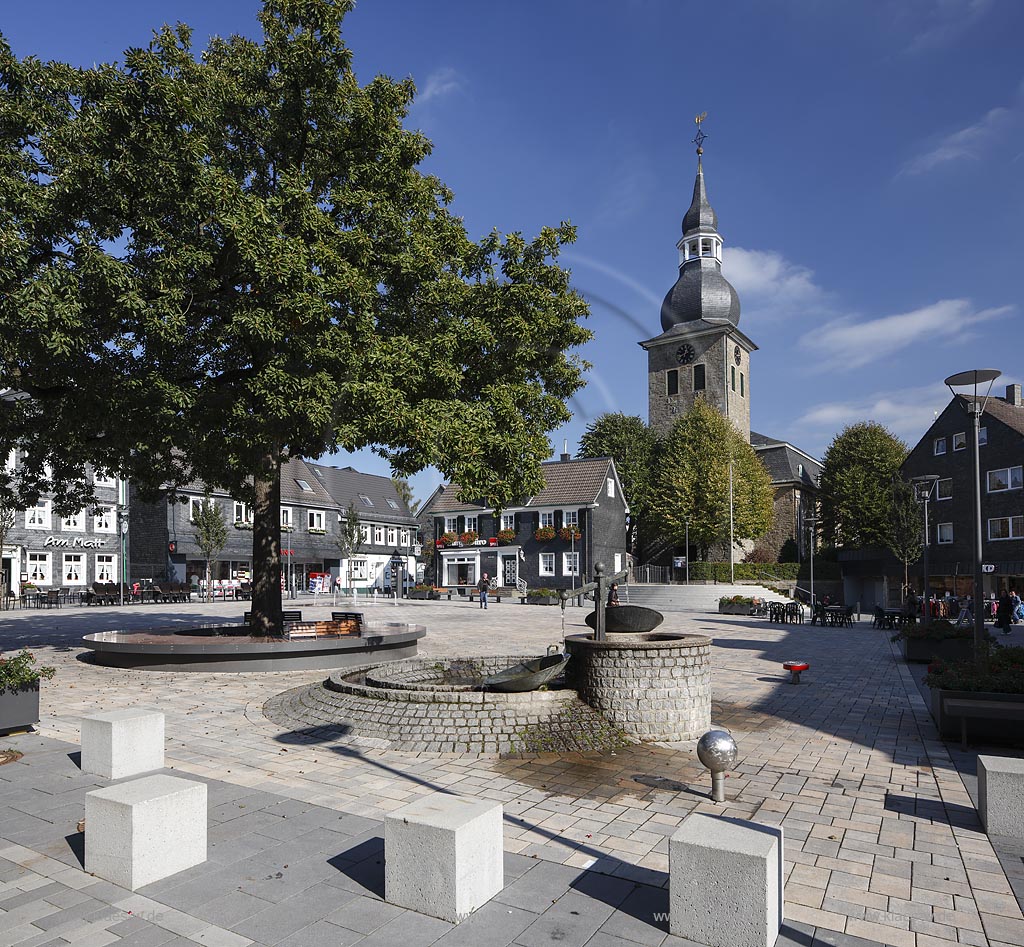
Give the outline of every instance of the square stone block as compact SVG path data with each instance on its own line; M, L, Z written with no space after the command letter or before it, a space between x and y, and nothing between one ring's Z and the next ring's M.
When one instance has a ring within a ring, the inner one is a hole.
M81 771L111 779L118 779L164 768L165 721L163 713L141 708L132 708L96 714L81 719Z
M207 858L207 787L204 783L158 774L86 793L85 871L132 891L204 862Z
M1024 759L989 756L977 756L979 814L987 834L1024 839Z
M390 903L457 924L503 889L503 811L500 803L436 793L418 800L385 816L385 899Z
M670 901L669 929L672 934L709 947L773 947L783 920L783 828L736 819L694 814L686 819L669 841Z

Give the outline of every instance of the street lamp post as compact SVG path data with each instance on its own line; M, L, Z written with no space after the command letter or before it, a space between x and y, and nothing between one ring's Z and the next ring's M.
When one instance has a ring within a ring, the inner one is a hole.
M815 534L815 527L818 521L818 517L807 517L804 521L809 527L810 571L810 605L813 618L815 605L814 586L814 556Z
M922 621L922 627L927 628L930 623L931 614L930 593L929 556L930 538L928 512L928 504L936 482L940 479L938 475L929 474L910 478L913 485L915 499L922 504L924 521L923 564L923 593L924 603Z
M985 633L982 606L982 560L983 556L982 533L980 452L979 447L981 420L994 380L1002 374L998 369L978 369L961 372L947 377L944 382L955 397L959 394L955 389L973 387L973 394L963 394L967 411L972 416L974 439L975 502L974 506L975 528L974 534L975 546L973 607L975 660L980 660ZM983 397L978 395L978 387L987 383L988 387Z

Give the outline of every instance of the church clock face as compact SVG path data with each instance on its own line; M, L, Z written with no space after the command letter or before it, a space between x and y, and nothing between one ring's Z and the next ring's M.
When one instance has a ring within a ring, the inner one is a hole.
M734 349L734 361L738 367L741 363L741 349L739 345L736 345Z
M685 343L676 350L676 358L680 364L687 364L693 361L695 357L695 351L692 345L688 343Z

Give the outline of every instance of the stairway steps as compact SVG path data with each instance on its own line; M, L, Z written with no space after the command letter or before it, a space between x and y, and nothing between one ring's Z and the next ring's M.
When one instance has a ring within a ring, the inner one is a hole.
M738 595L757 598L768 601L789 602L785 596L759 585L720 584L714 585L625 585L620 591L620 597L624 603L644 606L667 611L717 612L720 598Z

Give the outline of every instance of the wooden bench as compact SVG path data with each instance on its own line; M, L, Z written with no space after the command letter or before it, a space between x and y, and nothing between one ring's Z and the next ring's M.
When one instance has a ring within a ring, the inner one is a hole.
M508 595L507 594L494 591L488 591L488 601L500 603L502 598L502 594ZM478 590L471 590L468 597L470 602L478 602Z
M974 700L963 698L946 698L943 702L943 713L952 717L959 717L961 722L961 742L963 751L967 749L967 720L972 717L1004 719L1024 721L1024 702L1010 701L994 701Z

